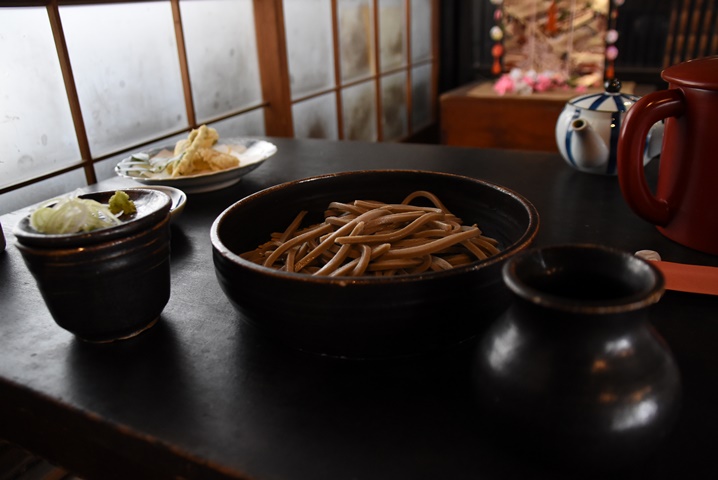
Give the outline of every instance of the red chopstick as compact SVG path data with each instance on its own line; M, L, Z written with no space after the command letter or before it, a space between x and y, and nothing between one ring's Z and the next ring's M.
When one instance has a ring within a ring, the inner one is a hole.
M664 274L666 285L666 289L670 290L713 295L718 295L718 267L696 265L676 263L657 260L650 260Z

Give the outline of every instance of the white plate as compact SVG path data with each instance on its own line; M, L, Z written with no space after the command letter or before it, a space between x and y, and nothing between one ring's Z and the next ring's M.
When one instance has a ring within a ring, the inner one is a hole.
M240 181L241 177L252 171L277 151L277 147L268 141L246 138L228 138L219 140L216 146L232 146L232 153L240 159L239 166L229 169L212 172L202 172L190 175L172 177L165 172L153 173L143 172L138 170L130 171L123 171L130 163L137 161L132 156L124 159L115 167L116 174L122 177L129 178L146 185L171 186L182 190L187 193L197 193L213 191L228 187ZM174 145L149 150L141 153L153 157L163 150L174 151Z
M181 190L173 187L165 186L155 186L148 185L141 187L134 187L137 188L150 189L162 192L166 194L171 198L172 202L170 213L170 217L171 221L175 221L179 217L185 206L187 198L186 194Z

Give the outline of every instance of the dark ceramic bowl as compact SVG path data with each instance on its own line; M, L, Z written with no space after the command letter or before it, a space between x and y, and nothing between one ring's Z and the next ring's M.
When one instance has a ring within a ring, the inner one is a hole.
M17 239L16 244L28 268L33 275L48 308L57 324L85 341L107 342L131 337L151 327L158 319L170 297L170 230L169 225L170 199L165 193L149 190L130 190L126 191L135 202L139 212L121 225L79 234L49 235L43 238L43 234L33 231L26 218L20 221L14 230ZM82 195L81 198L92 198L106 204L114 191Z
M373 358L415 355L450 347L475 336L508 307L509 293L501 278L501 269L505 261L531 244L539 228L539 216L534 206L515 192L488 182L451 174L408 170L378 170L332 174L295 181L265 189L235 203L218 216L211 228L214 264L219 283L243 320L291 346L315 353L358 358ZM467 224L477 223L484 233L500 241L501 253L482 261L444 271L389 277L319 277L301 273L289 273L261 266L241 258L239 254L256 248L267 240L272 232L283 231L303 208L315 217L305 219L305 224L321 222L327 205L332 201L349 202L359 199L396 203L415 190L428 190L437 195L449 209Z

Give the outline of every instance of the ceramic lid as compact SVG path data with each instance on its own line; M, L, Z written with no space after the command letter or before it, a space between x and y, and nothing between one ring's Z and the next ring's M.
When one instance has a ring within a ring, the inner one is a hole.
M661 75L664 80L674 86L680 86L712 90L718 90L718 56L711 56L702 58L691 60L666 68Z
M573 106L587 110L602 112L625 112L641 97L631 94L626 94L620 93L621 86L621 82L616 79L606 82L604 93L598 93L588 94L571 99L568 103Z

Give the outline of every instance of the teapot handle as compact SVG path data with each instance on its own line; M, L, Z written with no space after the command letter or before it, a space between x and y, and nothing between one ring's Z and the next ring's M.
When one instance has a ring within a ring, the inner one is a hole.
M654 124L669 117L677 117L685 113L685 104L682 92L677 89L668 89L650 93L642 97L628 110L621 128L617 149L617 170L619 182L624 198L630 207L640 216L656 225L663 226L667 225L672 216L672 210L668 202L653 195L645 178L643 156L649 131Z

